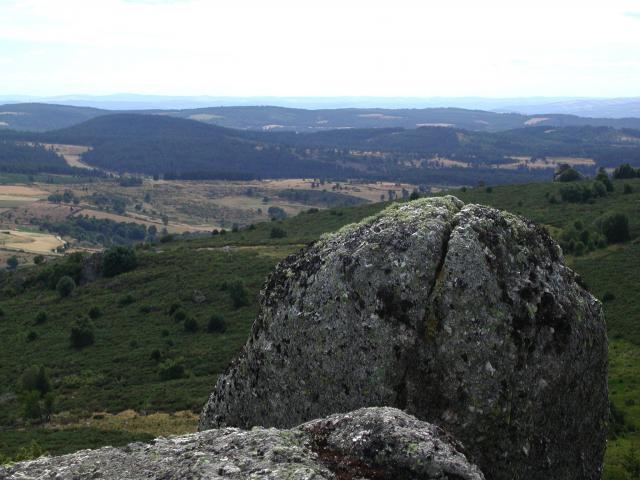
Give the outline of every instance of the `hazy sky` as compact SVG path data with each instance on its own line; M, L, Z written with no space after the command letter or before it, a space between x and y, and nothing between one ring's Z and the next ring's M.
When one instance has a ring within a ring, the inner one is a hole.
M291 96L640 96L640 0L589 1L451 0L441 1L371 0L0 0L0 94L56 95L61 94L106 94L120 92L175 95Z

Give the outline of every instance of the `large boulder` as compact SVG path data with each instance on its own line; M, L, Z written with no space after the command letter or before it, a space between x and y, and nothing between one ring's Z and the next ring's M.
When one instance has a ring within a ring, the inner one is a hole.
M607 402L607 340L601 305L580 283L579 277L564 265L561 250L544 229L523 218L483 206L464 204L452 196L394 205L374 217L342 229L281 262L266 283L258 316L242 353L219 380L201 416L200 430L222 426L249 427L255 425L286 427L311 419L368 406L394 406L445 428L462 441L475 461L490 479L600 479L606 438Z
M132 444L123 448L107 447L95 450L87 450L64 456L40 459L0 468L0 478L11 480L41 479L74 480L93 479L134 480L151 479L176 480L221 479L326 480L367 479L484 480L481 470L468 462L457 442L439 428L416 419L398 410L387 408L369 408L310 422L290 430L264 429L260 428L244 431L233 428L214 430L178 437L157 439L151 444Z

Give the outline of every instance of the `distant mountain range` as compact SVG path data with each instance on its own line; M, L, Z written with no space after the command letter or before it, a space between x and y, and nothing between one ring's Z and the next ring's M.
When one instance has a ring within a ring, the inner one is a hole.
M424 126L439 126L476 131L501 131L532 126L562 127L569 126L597 126L640 129L640 110L636 118L613 118L583 117L561 113L537 113L525 114L509 112L513 108L505 108L504 112L455 108L336 108L307 109L270 106L222 106L182 109L111 110L85 106L33 103L11 103L0 105L0 128L25 131L49 131L73 126L90 119L115 113L138 113L183 118L209 124L244 130L312 132L351 128L399 128L412 129ZM610 101L607 108L620 112L626 108L631 109L633 102L623 103ZM550 109L561 110L568 102L547 104ZM546 108L539 105L527 104L521 108L533 110ZM592 100L590 111L592 115L596 109ZM640 109L640 99L636 103L636 110ZM589 108L587 103L581 103L583 109Z

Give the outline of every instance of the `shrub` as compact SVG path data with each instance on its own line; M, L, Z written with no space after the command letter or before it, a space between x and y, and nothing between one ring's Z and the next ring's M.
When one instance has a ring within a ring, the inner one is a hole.
M33 259L34 264L39 265L44 263L45 261L45 260L44 256L40 255L36 255Z
M6 260L7 267L12 270L17 268L19 263L18 258L14 255L13 255Z
M176 322L180 322L184 321L187 317L187 315L185 311L181 309L179 309L174 312L173 317Z
M562 165L559 169L555 176L554 180L560 182L568 182L577 181L582 179L582 175L576 170L567 165Z
M5 314L4 310L0 307L0 318L5 316Z
M23 415L25 419L32 420L40 420L42 417L42 412L40 402L40 396L39 392L35 391L30 391L23 394L22 400L23 410Z
M102 310L97 306L94 306L89 310L88 315L90 319L95 320L101 317L103 314Z
M70 296L75 289L76 285L75 281L69 276L64 276L59 279L56 285L56 289L61 299L62 298L66 298Z
M48 317L46 313L47 312L41 311L36 315L35 319L35 323L37 324L41 324L46 322L48 318Z
M636 171L630 166L631 165L627 163L619 166L614 170L613 175L614 179L626 179L635 178L637 175Z
M486 192L487 193L492 193L493 191L493 187L489 186L488 187L487 186L485 190Z
M160 364L159 369L159 376L161 381L165 381L183 378L185 375L185 369L181 362L176 360L168 360Z
M629 194L633 193L633 188L632 186L628 184L624 184L623 190L623 194Z
M110 248L104 253L102 261L102 272L105 277L111 277L131 271L137 267L137 257L134 249L126 246L116 246Z
M614 243L627 241L630 237L629 224L628 218L626 215L619 213L611 213L601 218L598 222L601 231L606 238L608 243Z
M118 301L119 306L123 307L131 304L135 302L135 301L134 297L130 294L128 294L124 296Z
M283 238L287 236L287 231L279 227L272 227L270 233L270 238Z
M23 372L20 381L20 386L22 391L38 391L41 397L48 393L51 389L50 379L46 370L43 366L33 366Z
M602 301L606 303L615 300L615 296L614 294L610 292L607 292L603 295L602 300Z
M157 363L160 361L162 356L160 350L156 349L152 351L150 355L150 358Z
M184 329L186 332L193 333L198 332L196 331L200 328L197 322L194 318L190 317L189 317L185 319L184 324Z
M208 322L207 327L208 332L213 333L224 333L226 330L226 322L224 318L221 314L216 313L211 316Z
M37 333L35 331L31 331L27 334L26 339L27 342L31 342L35 341L38 337Z
M412 201L416 200L420 198L420 195L418 191L417 190L413 190L411 194L409 196L409 200Z
M597 175L596 174L595 180L603 183L605 186L607 192L613 192L614 190L614 186L604 168L600 168Z
M89 320L83 319L76 322L76 324L71 328L70 339L71 346L76 349L80 349L92 345L95 340L93 326Z
M229 284L228 289L227 287L234 308L237 309L249 305L248 293L241 281L237 281Z
M175 302L171 304L168 310L168 314L172 316L177 310L181 308L181 304L176 302Z
M161 243L169 243L173 241L174 240L174 236L170 234L166 234L161 237L160 240Z

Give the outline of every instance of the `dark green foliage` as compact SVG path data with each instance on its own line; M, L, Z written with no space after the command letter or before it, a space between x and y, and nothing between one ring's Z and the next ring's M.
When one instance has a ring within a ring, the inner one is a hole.
M61 278L67 276L73 279L76 284L80 283L82 276L82 271L84 266L85 256L81 253L72 253L65 256L61 259L55 262L47 263L44 267L39 269L35 275L34 282L39 282L43 283L49 288L56 289L57 285Z
M420 198L420 194L417 190L413 190L409 196L409 200L412 201L416 200Z
M563 182L569 182L578 181L582 179L582 175L576 170L568 165L562 165L558 170L554 178L554 181Z
M617 243L626 241L630 239L629 219L625 214L617 213L610 213L598 220L599 227L609 243Z
M173 316L176 311L181 308L181 304L176 302L175 302L171 304L168 310L168 314L171 316Z
M34 219L33 223L39 226L40 229L66 236L70 236L76 239L106 246L125 244L131 244L142 241L146 238L147 232L147 228L142 224L131 222L118 222L108 219L99 219L88 216L79 215L67 217L63 220Z
M615 296L614 294L610 292L607 292L603 295L602 300L602 301L606 303L615 300Z
M34 331L29 331L29 332L26 337L26 341L28 342L32 342L36 340L38 337L37 333Z
M277 192L278 197L300 203L316 205L323 205L328 207L341 206L351 206L366 203L363 199L341 193L322 190L304 190L288 189ZM282 212L279 212L279 215L272 215L271 208L278 208L271 206L268 212L270 216L274 216L277 218L282 218Z
M630 185L625 183L624 186L623 190L623 194L625 194L625 195L633 193L633 187Z
M144 183L143 182L142 178L138 177L125 176L121 177L119 181L119 185L123 187L133 187L140 186Z
M158 373L161 381L165 381L179 379L184 377L186 373L184 366L180 360L169 359L160 364L158 369Z
M46 322L48 318L47 313L43 311L39 311L34 320L35 322L35 324L42 324Z
M86 319L79 320L72 326L69 338L72 347L76 349L81 349L91 345L95 342L95 337L92 323Z
M18 258L14 255L13 255L6 260L7 267L10 269L16 269L19 263Z
M34 264L36 265L40 265L44 263L45 261L45 257L41 255L36 255L33 259Z
M193 333L197 332L199 328L198 322L193 318L191 317L187 317L184 321L183 327L186 332Z
M130 294L126 294L126 295L120 298L118 302L119 307L124 307L130 305L135 302L135 301L134 297Z
M214 313L210 318L207 325L207 331L211 333L224 333L226 330L226 323L223 315L218 313Z
M61 298L66 298L70 296L76 288L76 284L74 280L69 276L62 276L58 281L56 285L56 290Z
M625 454L622 460L622 465L627 474L629 479L640 479L640 456L636 447L632 445Z
M22 394L23 414L24 419L29 420L40 420L42 417L42 411L40 401L40 396L39 392L35 391L28 391Z
M283 238L287 236L287 231L280 227L272 227L270 231L270 238L274 238L275 239L279 238Z
M271 219L278 219L276 220L288 218L286 213L282 208L274 206L270 206L268 210L268 214Z
M131 271L137 267L137 258L135 250L130 247L120 246L110 247L103 255L102 266L102 273L107 278Z
M160 350L156 349L155 349L151 352L150 357L154 362L159 363L162 357Z
M21 390L26 392L31 391L37 391L42 398L51 390L51 384L47 370L42 366L33 366L24 371L20 380L20 386Z
M608 175L604 169L605 168L600 168L595 178L595 180L601 182L605 185L606 191L610 193L614 191L614 186L611 180Z
M173 319L177 322L181 322L186 320L187 316L186 312L183 309L179 309L173 312Z
M230 283L227 289L234 308L237 309L249 305L248 293L243 283L239 281L234 282Z
M487 186L485 190L486 192L487 193L492 193L493 191L493 187L489 186L488 187Z
M627 179L636 178L637 174L636 170L631 167L629 163L626 163L619 166L614 170L613 177L616 179Z
M101 308L97 306L92 306L94 307L91 307L88 313L89 318L93 320L95 320L99 318L103 315L103 312Z

